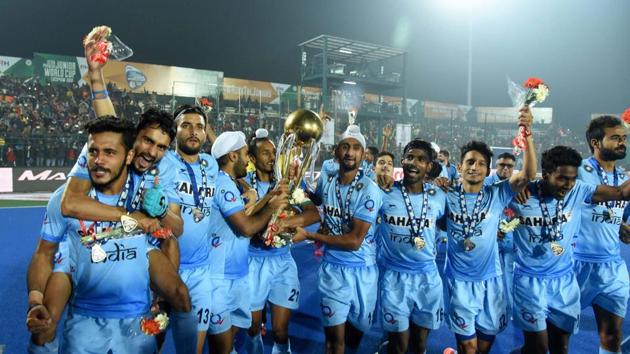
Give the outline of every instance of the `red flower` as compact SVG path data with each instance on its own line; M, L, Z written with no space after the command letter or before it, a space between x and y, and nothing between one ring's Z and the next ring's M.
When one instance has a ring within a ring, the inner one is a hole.
M165 239L171 237L173 234L171 229L169 228L162 228L156 231L151 234L154 238Z
M537 88L540 84L544 84L543 80L542 80L539 78L534 77L530 77L525 81L523 85L525 88L532 89Z
M141 321L141 329L145 334L150 335L156 335L160 333L161 333L159 326L159 325L156 320L149 319L151 320L143 319Z
M515 212L510 208L505 208L504 210L504 214L509 218L511 219L515 217Z
M621 116L622 121L626 123L626 124L630 124L630 108L629 108L624 111L624 112Z

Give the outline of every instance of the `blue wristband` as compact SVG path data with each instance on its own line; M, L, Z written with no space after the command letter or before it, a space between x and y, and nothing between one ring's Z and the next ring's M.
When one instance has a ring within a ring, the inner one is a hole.
M108 91L106 90L102 90L98 91L98 90L96 91L92 91L92 99L97 99L95 96L98 95L103 95L103 97L97 98L100 99L104 99L109 97L108 95Z

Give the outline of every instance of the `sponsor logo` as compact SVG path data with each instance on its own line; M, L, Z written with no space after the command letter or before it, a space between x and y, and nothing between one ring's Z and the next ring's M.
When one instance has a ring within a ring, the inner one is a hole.
M321 303L320 304L321 312L323 316L330 318L334 315L334 312L331 307L325 305Z
M66 174L63 172L53 172L53 170L44 170L38 174L34 174L33 170L26 170L18 177L18 181L66 181Z

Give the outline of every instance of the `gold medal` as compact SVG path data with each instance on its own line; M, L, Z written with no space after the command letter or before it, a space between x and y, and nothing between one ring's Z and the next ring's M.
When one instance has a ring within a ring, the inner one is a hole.
M94 263L98 263L104 261L107 256L106 252L102 248L99 243L96 243L92 246L91 251L91 258Z
M559 256L563 254L564 250L564 248L558 243L554 241L550 243L550 247L552 251L555 256Z

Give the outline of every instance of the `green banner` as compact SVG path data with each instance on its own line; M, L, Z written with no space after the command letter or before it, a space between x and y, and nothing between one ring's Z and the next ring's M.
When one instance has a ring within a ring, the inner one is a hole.
M34 53L33 63L34 67L34 73L39 79L41 83L71 83L81 81L81 74L77 57L57 55L50 54Z
M32 60L30 59L16 57L4 56L0 56L0 76L5 75L9 75L17 77L23 77L27 78L33 76L33 69Z

